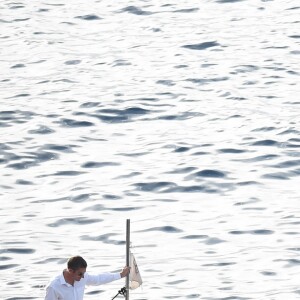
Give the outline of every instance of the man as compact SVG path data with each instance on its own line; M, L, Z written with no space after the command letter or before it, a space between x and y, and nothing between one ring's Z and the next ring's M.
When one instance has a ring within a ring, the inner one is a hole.
M46 289L46 293L45 300L83 300L85 285L98 285L110 282L125 277L129 273L130 269L129 267L124 267L120 273L105 273L97 275L90 275L86 272L87 264L85 260L80 256L74 256L69 259L67 263L67 269L63 270L62 274L61 274L56 277L47 285Z

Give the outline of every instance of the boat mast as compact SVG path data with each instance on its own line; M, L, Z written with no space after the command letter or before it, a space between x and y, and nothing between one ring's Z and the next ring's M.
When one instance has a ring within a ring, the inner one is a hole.
M130 261L129 263L130 255L130 223L130 219L127 219L126 222L126 266L130 266ZM126 300L129 300L129 273L126 277Z

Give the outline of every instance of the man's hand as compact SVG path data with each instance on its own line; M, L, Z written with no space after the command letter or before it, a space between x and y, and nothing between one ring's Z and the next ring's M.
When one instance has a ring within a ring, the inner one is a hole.
M122 271L120 272L121 278L125 277L129 274L130 270L130 267L124 267Z

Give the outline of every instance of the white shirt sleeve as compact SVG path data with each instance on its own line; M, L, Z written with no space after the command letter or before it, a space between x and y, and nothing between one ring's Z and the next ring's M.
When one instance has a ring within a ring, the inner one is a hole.
M50 286L49 285L46 289L46 293L45 298L44 300L57 300L59 299L57 294L54 288Z
M121 277L120 273L101 273L103 274L93 275L85 274L86 282L87 285L99 285L107 283L120 279Z

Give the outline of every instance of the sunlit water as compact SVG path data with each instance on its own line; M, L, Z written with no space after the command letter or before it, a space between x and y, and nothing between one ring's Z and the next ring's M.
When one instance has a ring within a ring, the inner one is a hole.
M45 283L63 269L69 256L80 253L88 262L90 272L118 271L125 263L125 220L130 217L132 246L144 281L143 288L131 293L131 299L300 299L299 275L300 267L300 236L299 177L300 173L299 84L299 21L300 5L297 0L270 1L266 0L114 1L79 0L19 1L3 0L0 5L1 46L0 111L1 141L0 147L1 187L0 221L1 229L0 270L0 298L5 300L43 299ZM111 299L123 285L123 280L86 290L86 299Z

